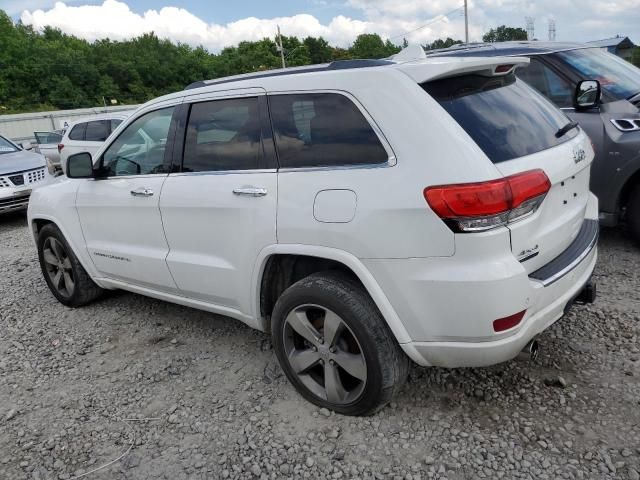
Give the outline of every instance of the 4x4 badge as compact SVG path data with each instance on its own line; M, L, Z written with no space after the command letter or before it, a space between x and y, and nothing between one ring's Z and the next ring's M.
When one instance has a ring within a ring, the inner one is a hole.
M573 150L573 157L575 164L579 163L585 159L586 155L584 149L580 148Z

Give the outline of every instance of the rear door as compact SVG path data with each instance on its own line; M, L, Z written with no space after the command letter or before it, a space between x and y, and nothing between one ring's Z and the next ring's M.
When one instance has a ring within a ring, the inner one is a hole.
M241 312L245 315L253 315L251 279L256 259L263 248L276 243L276 217L278 186L274 150L264 91L260 89L236 90L231 97L228 92L202 95L189 99L188 111L182 128L177 134L175 157L178 161L178 171L169 175L163 187L160 204L164 229L170 249L166 261L180 291L187 296Z
M422 85L460 125L494 164L502 175L507 176L531 170L542 169L550 181L551 187L540 207L532 215L509 224L513 254L522 262L528 273L533 272L559 255L577 236L585 217L589 195L590 164L593 158L593 151L588 139L578 128L564 128L572 121L540 94L510 73L501 77L488 77L474 74L428 82Z

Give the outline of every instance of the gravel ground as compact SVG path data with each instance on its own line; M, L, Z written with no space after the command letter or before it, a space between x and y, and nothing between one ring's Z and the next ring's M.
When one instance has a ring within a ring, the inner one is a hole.
M0 479L91 478L99 479L194 478L390 478L407 479L528 478L640 479L640 253L620 231L603 231L597 275L599 298L594 306L575 306L569 314L540 336L542 351L537 362L513 362L483 369L412 368L408 383L392 404L371 418L348 418L316 408L298 396L279 370L267 335L252 330L234 320L118 291L91 306L72 311L56 302L43 282L23 214L0 218L0 466ZM125 454L122 458L95 473L89 472Z

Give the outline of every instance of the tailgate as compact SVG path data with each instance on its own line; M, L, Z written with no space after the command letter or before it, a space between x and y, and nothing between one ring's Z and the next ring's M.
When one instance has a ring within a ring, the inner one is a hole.
M530 274L551 261L563 252L577 236L584 221L589 194L590 165L593 158L593 150L587 136L582 133L571 140L558 146L527 156L513 160L496 164L500 172L506 176L535 168L544 170L551 183L551 188L543 202L532 216L508 225L511 235L512 252Z

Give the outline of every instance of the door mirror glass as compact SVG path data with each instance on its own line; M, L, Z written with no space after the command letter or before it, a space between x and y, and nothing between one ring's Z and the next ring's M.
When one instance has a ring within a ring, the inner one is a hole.
M90 154L86 152L82 152L69 156L67 160L66 172L67 178L94 178L93 164L92 159Z
M578 83L575 94L574 105L576 109L590 109L598 106L600 102L601 92L601 88L600 83L596 80L583 80Z

